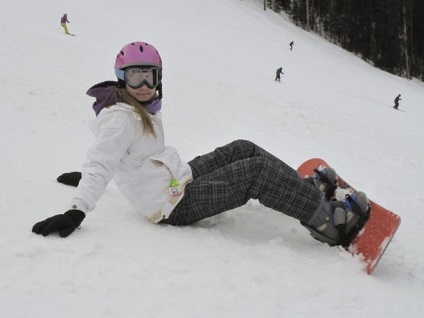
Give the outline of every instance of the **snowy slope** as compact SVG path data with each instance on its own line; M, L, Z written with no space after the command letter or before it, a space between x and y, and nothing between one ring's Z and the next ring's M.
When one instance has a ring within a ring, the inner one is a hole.
M1 317L306 317L356 317L365 313L371 317L420 317L424 309L423 197L420 182L424 176L424 84L415 80L409 81L378 70L317 36L297 28L284 17L263 8L260 0L207 0L103 1L3 0L0 6L0 90L2 105L0 170L2 178L0 185L0 281ZM372 277L364 273L359 259L342 250L315 242L297 221L268 209L253 200L243 207L190 227L179 228L155 225L136 214L112 183L93 212L88 215L81 229L65 240L53 235L46 238L31 233L32 224L51 215L64 212L73 192L72 188L58 184L54 179L64 171L80 170L87 146L94 140L86 125L94 116L92 101L84 92L95 83L113 78L114 57L124 44L139 40L150 42L158 48L164 61L164 119L168 143L177 147L186 161L238 138L253 140L295 168L309 157L323 157L347 180L374 200L402 217L402 225ZM58 21L65 11L71 22L68 27L75 37L65 36ZM401 112L391 109L393 98L402 93ZM274 82L275 70L282 65L284 73L281 83ZM288 45L293 39L296 43L292 52Z

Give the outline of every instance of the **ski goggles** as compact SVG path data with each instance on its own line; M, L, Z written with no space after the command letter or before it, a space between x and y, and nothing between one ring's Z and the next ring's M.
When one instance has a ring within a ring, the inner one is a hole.
M125 81L127 85L134 89L138 89L145 84L151 89L156 87L160 82L160 69L156 67L129 67L124 70L116 70L116 74L118 78Z

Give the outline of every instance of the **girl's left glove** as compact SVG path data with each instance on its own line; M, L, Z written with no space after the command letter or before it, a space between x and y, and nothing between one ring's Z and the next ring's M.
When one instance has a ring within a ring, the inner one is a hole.
M32 232L46 236L54 232L59 232L60 237L66 237L70 235L75 229L79 227L85 217L85 213L79 210L69 210L63 214L59 214L46 219L46 220L37 223L32 227Z

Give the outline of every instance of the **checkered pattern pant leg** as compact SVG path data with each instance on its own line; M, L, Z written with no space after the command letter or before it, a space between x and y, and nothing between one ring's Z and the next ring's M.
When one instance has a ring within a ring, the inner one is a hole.
M323 196L318 189L300 178L297 172L282 161L251 142L243 140L237 140L225 146L218 148L212 152L196 158L189 162L193 173L193 181L186 186L184 196L168 218L161 222L176 225L188 225L206 218L245 205L249 199L256 199L264 205L277 211L293 217L306 223L318 207Z

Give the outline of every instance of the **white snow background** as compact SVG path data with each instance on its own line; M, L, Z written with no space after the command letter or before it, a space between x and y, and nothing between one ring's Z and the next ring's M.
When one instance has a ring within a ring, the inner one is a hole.
M407 80L379 70L312 33L297 28L285 16L263 9L262 0L138 0L69 0L2 0L0 7L0 84L1 107L0 142L0 317L287 317L422 317L424 310L424 191L424 84L416 80ZM115 56L123 45L138 40L149 42L159 50L164 62L164 87L163 112L167 143L175 146L186 161L236 139L249 139L276 155L295 168L310 157L322 157L353 185L374 200L402 217L402 224L372 276L365 274L359 257L353 257L346 251L319 243L295 220L252 201L245 206L192 226L178 227L155 225L136 213L112 184L79 229L65 240L54 234L44 238L30 232L33 224L55 214L64 213L75 188L56 183L56 177L64 172L79 170L93 137L86 124L96 116L90 106L95 100L85 95L87 89L98 82L115 79L113 68ZM58 20L66 12L71 22L68 26L75 37L64 35ZM393 98L402 93L401 112L393 109ZM275 70L283 66L282 83L274 82ZM290 41L295 41L293 52L288 49Z

